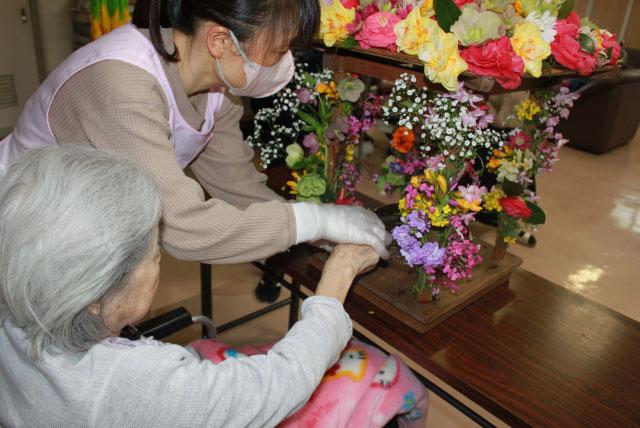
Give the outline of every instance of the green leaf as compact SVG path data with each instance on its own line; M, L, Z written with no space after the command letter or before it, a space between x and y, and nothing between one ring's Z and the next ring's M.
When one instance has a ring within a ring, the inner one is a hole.
M563 19L567 18L572 11L574 6L574 0L565 0L560 7L558 11L558 19Z
M524 192L524 188L523 186L519 184L506 179L505 178L502 184L502 189L508 197L509 196L519 196L523 194Z
M351 36L339 43L338 46L339 48L350 49L359 46L359 42L353 37Z
M580 44L582 50L588 53L593 54L595 51L595 44L592 38L585 34L581 33L578 37L578 40Z
M528 201L526 201L528 208L532 210L532 215L524 221L529 224L538 225L546 223L546 215L544 211L536 204Z
M309 114L299 109L297 115L309 125L315 128L316 128L320 125L315 118L314 118Z
M449 32L452 25L457 21L461 14L460 10L453 0L434 0L433 4L436 17L437 21L439 25L445 32Z

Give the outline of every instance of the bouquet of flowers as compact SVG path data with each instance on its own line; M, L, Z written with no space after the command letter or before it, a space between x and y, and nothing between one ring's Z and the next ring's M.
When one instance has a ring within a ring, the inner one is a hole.
M621 53L615 35L599 28L587 19L580 19L572 10L574 0L320 0L322 10L320 35L327 46L375 48L417 56L425 65L424 71L428 79L443 86L448 90L455 92L459 75L467 70L477 75L491 77L506 89L514 89L518 87L525 72L536 78L541 76L544 68L560 65L585 75L590 74L597 66L616 65Z
M355 187L360 179L360 173L354 162L355 152L361 141L363 134L370 130L376 119L381 116L381 98L373 92L365 93L365 84L355 76L347 76L336 83L331 69L313 73L304 71L305 64L297 69L291 83L276 96L273 107L262 109L256 113L254 133L247 141L260 151L262 165L268 167L272 161L284 157L287 165L293 170L293 179L287 183L291 193L300 201L331 202L349 205L356 203Z
M433 300L444 286L455 293L460 281L470 277L473 269L482 259L479 254L480 246L472 242L469 235L469 226L482 205L487 189L478 185L478 177L474 169L480 150L503 149L504 134L487 127L492 120L482 97L469 92L461 84L455 93L431 94L416 86L415 76L405 74L396 82L391 94L383 109L383 117L387 123L397 126L392 143L393 155L388 158L382 172L377 178L379 187L388 192L402 187L404 192L399 204L401 221L392 234L406 263L417 270L418 278L415 290L423 300Z
M516 106L516 116L522 126L511 131L505 145L492 151L487 166L488 170L496 175L498 184L484 196L484 209L498 212L498 237L495 248L494 258L498 259L504 256L506 245L514 242L519 232L528 226L543 224L546 218L544 211L537 204L538 198L533 190L528 189L534 177L545 172L551 172L553 165L558 159L559 150L568 142L562 135L555 130L561 119L568 118L570 111L578 97L576 93L571 93L566 86L535 91L530 97Z

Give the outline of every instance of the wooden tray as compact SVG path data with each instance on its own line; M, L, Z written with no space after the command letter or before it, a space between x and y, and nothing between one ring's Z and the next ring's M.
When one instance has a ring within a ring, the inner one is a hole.
M437 301L430 303L419 303L412 289L418 275L389 267L380 266L370 273L361 277L351 291L372 304L372 310L381 310L420 333L424 333L467 306L498 286L507 283L512 272L522 264L522 259L510 253L501 261L497 267L490 267L489 258L493 248L490 244L482 243L481 254L484 260L474 271L472 279L460 282L460 289L457 294L453 294L446 290L442 290ZM328 256L326 253L315 253L310 263L321 270Z

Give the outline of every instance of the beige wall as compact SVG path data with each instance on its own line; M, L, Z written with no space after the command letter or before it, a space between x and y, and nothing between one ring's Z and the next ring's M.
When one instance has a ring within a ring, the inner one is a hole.
M73 30L70 9L73 0L37 0L40 23L45 65L47 73L51 71L65 59L72 52Z
M621 29L629 0L594 0L591 19L601 27L608 29L612 32L618 33ZM640 49L640 0L635 0L627 27L626 32L623 37L626 47L631 48ZM588 0L575 0L575 10L578 15L584 16L587 8Z

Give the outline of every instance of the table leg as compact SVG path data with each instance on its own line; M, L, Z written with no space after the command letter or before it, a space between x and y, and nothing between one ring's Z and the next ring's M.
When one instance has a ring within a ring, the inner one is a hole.
M291 296L291 302L289 310L289 329L293 326L298 319L299 306L300 302L300 286L301 286L299 282L294 280L291 285L292 285Z

